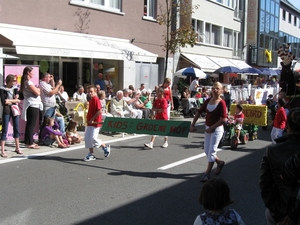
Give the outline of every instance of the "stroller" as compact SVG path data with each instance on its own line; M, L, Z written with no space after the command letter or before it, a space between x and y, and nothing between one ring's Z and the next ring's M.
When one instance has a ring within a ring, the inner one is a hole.
M60 113L61 114L63 115L65 122L66 126L67 125L69 121L70 121L72 117L68 114L68 109L66 107L64 102L62 101L61 100L58 95L57 97L56 95L56 108Z

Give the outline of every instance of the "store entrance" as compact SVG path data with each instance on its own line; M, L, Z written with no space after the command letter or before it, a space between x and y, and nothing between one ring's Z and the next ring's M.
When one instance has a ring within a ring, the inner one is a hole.
M79 65L78 62L63 62L63 84L66 92L68 93L69 97L72 97L74 93L75 91L76 93L78 82L78 75L79 77L78 69Z

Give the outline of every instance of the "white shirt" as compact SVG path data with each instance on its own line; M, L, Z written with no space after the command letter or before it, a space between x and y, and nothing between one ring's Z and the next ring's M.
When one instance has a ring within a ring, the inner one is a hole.
M197 79L194 79L190 85L189 88L190 91L194 91L197 92L198 88L197 88L199 84ZM197 86L197 87L194 86L198 85Z
M67 93L67 92L64 91L63 93L59 93L59 97L60 96L62 101L68 101L69 97Z
M79 101L87 101L86 94L84 93L80 94L77 92L76 91L73 95L73 98L75 102L77 98Z

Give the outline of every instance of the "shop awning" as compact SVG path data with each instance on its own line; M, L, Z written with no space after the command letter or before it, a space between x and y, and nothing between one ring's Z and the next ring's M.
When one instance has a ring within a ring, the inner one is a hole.
M0 46L5 47L9 45L11 46L15 46L17 54L34 55L57 56L68 57L91 58L122 60L145 62L156 62L157 58L157 55L147 51L132 44L127 40L86 34L61 31L20 26L5 24L0 24Z
M234 64L236 64L234 65L240 69L249 68L250 68L252 67L245 62L245 61L234 59L226 59L229 61Z
M233 66L237 67L237 66L225 58L216 57L210 56L207 57L218 65L220 66L217 68L222 67L229 66Z
M212 72L219 68L221 66L219 66L207 57L203 55L192 54L186 53L182 53L181 55L185 58L192 62L196 65L200 67L202 71L207 72Z

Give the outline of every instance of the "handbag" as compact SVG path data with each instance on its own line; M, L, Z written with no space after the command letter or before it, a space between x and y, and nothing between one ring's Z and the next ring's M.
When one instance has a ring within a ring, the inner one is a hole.
M19 106L17 105L11 105L11 109L13 116L19 116L21 114L20 111Z

